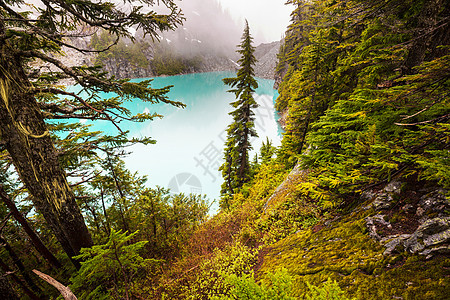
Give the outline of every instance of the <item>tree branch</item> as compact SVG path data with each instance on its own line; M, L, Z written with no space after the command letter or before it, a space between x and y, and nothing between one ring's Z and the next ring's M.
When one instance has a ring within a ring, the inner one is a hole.
M43 273L35 269L31 270L42 279L48 283L56 288L61 294L65 300L77 300L76 296L73 294L69 287L67 287L62 284L50 276Z

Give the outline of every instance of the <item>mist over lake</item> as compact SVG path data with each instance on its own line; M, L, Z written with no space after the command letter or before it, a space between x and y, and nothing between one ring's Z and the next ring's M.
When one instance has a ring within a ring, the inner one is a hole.
M133 113L157 113L163 115L162 119L142 123L122 122L120 126L122 130L129 130L132 137L140 137L147 136L158 141L153 145L134 145L126 150L132 152L125 159L127 167L132 171L136 171L141 175L147 175L149 179L147 185L151 187L159 186L169 188L175 193L182 192L186 194L193 193L205 194L211 201L218 198L220 194L220 187L223 181L221 174L218 170L223 160L223 151L226 138L226 129L232 120L228 114L232 109L229 103L235 100L234 94L226 92L230 88L223 84L222 79L235 76L233 72L214 72L162 77L156 77L152 83L152 88L159 88L169 85L174 86L168 95L170 99L185 103L187 108L181 109L165 104L152 104L139 101L126 103L126 107ZM251 154L251 159L259 149L262 142L268 137L272 142L274 146L280 145L281 132L276 120L277 116L274 106L274 100L277 96L277 92L273 88L274 80L258 79L259 86L254 96L260 107L255 112L255 126L259 136L252 143L254 149ZM86 124L93 124L94 129L103 131L109 134L117 134L118 132L114 125L107 121L87 121ZM106 98L112 95L104 94ZM216 203L212 208L218 208ZM133 79L137 81L144 79Z

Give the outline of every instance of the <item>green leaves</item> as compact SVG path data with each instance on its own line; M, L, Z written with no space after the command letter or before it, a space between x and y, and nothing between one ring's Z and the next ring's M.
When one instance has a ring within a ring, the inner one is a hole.
M132 290L132 283L135 277L141 274L151 264L159 264L158 260L142 258L139 253L147 242L143 241L132 243L133 238L137 235L137 231L131 234L124 233L120 231L111 230L108 241L104 244L82 249L76 259L82 260L81 267L76 276L71 279L73 283L72 288L80 293L80 299L108 299L111 297L124 297L128 298Z
M318 183L318 189L324 188L343 193L357 190L366 184L387 181L397 174L417 174L422 178L435 181L444 186L448 186L448 175L445 169L448 164L448 122L450 114L449 91L450 86L448 49L443 38L439 41L431 38L433 30L443 35L442 22L444 17L443 2L420 1L412 5L397 1L372 1L347 1L344 6L331 2L314 1L309 4L299 4L294 12L280 60L288 64L288 70L279 88L278 109L288 109L285 133L278 158L290 167L300 158L304 167L311 169L311 180Z
M270 273L268 275L270 282L269 284L262 283L258 285L255 280L253 273L243 275L239 276L235 274L225 275L225 280L231 287L229 295L215 296L211 298L214 300L249 299L250 300L292 300L297 299L292 296L292 278L288 273L286 269L279 269L274 274Z

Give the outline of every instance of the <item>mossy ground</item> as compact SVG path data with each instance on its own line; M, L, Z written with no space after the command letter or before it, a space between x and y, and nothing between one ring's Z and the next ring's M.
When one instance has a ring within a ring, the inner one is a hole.
M270 246L256 275L263 280L266 274L280 268L286 268L294 278L293 288L295 291L294 295L303 300L308 289L307 282L319 286L330 278L337 281L340 286L349 296L358 299L449 299L450 291L450 259L441 255L428 260L421 256L415 256L404 253L393 256L383 256L384 248L368 236L364 218L370 215L372 211L363 211L349 214L330 222L308 229L300 231Z
M309 284L321 288L329 280L336 281L349 299L450 299L450 257L436 256L430 259L405 252L398 252L393 256L382 255L386 248L370 237L365 218L383 213L392 224L392 228L384 233L388 235L410 233L416 229L418 224L414 213L404 211L403 207L409 203L415 207L423 193L411 195L418 185L415 180L402 188L402 192L395 196L392 207L381 212L374 209L370 203L375 199L368 199L364 204L361 197L355 194L335 195L337 206L330 208L321 208L317 201L305 195L301 189L306 177L304 172L288 174L277 166L270 168L264 167L252 184L243 193L237 194L230 203L230 210L222 212L202 225L190 239L185 255L162 277L160 293L165 293L169 299L210 299L212 286L216 287L215 296L228 293L231 287L225 283L220 272L230 272L239 276L243 274L254 274L256 281L260 286L271 287L271 277L281 270L292 278L291 295L297 299L306 299L310 292ZM236 265L247 272L233 273ZM378 228L380 235L385 228Z

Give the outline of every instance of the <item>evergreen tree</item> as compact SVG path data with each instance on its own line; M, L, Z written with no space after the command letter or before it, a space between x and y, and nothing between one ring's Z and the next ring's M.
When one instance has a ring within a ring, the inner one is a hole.
M290 166L300 157L304 166L312 171L309 179L315 183L315 190L339 192L357 191L363 185L385 183L396 175L408 176L414 174L446 187L450 185L448 142L449 97L448 52L450 41L448 17L449 13L448 1L369 1L365 0L343 1L289 1L297 4L280 58L279 73L288 70L279 89L280 95L276 105L279 110L288 110L285 133L278 157Z
M127 9L113 2L77 0L71 1L47 0L27 4L26 1L0 1L0 143L7 151L36 208L43 216L65 251L71 257L78 254L81 247L92 247L92 240L72 191L67 181L65 171L61 165L61 154L55 146L55 137L50 134L51 127L44 120L49 119L99 119L112 121L119 129L117 123L121 120L143 121L151 119L153 115L139 114L134 116L122 105L123 101L136 98L153 103L164 102L180 106L182 104L169 101L166 96L169 88L151 89L149 80L136 83L109 77L98 67L76 66L66 66L57 56L63 54L63 47L85 53L90 51L79 46L73 37L89 37L96 29L101 28L116 37L117 42L121 36L135 40L127 28L134 26L142 29L145 33L155 37L158 31L171 29L181 22L180 13L173 1L169 0L163 2L169 9L165 16L152 11L144 13L133 1L126 1ZM84 95L72 93L56 83L63 78L69 78L83 89ZM113 98L105 99L99 96L100 91L116 93ZM154 4L154 0L143 0L139 2L150 6ZM44 63L53 67L47 72L41 67ZM127 142L121 135L116 144ZM88 149L92 152L95 145L91 144Z
M247 21L241 43L237 52L241 54L241 58L238 62L240 66L236 77L223 79L224 83L232 88L229 92L234 93L237 100L230 104L236 109L229 114L233 117L233 122L228 126L226 147L224 152L225 160L224 164L220 167L224 181L221 192L223 196L231 195L249 181L250 177L250 173L249 152L252 148L250 141L251 137L256 137L257 135L254 124L254 114L253 109L257 108L257 104L253 97L253 94L258 86L257 82L254 77L255 75L253 67L256 61L254 54L255 49L252 45L252 39L249 28Z

